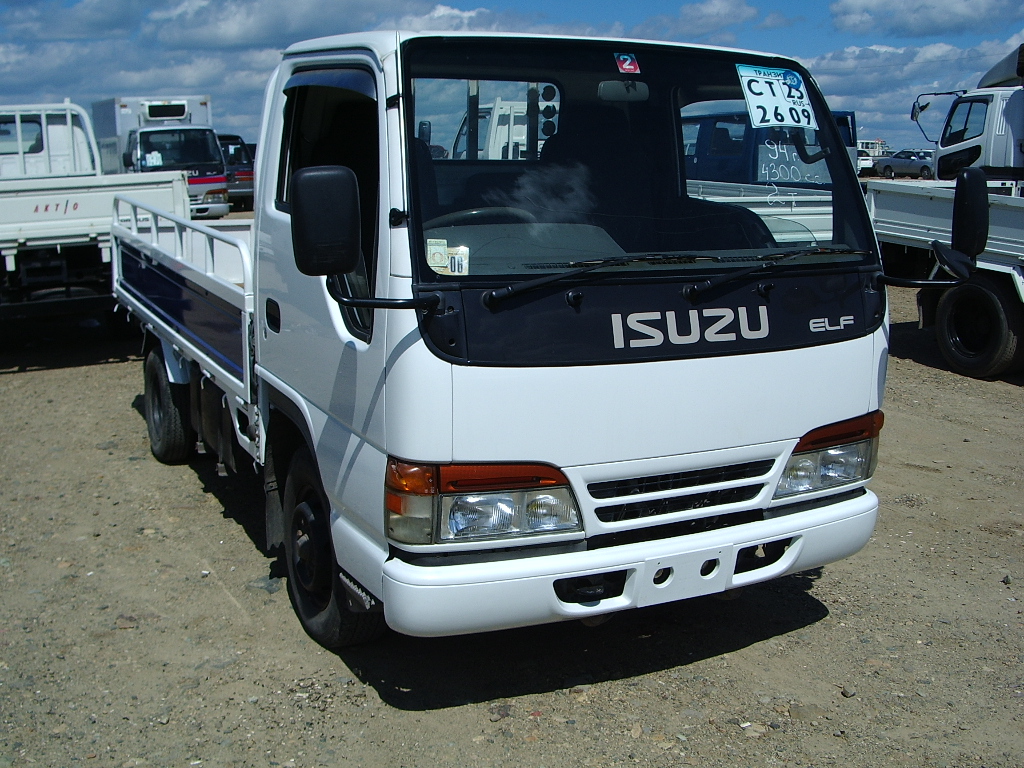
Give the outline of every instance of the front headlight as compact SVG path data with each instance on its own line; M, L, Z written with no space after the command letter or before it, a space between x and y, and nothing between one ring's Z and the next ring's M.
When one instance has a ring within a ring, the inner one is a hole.
M581 530L577 508L568 488L556 488L548 490L537 490L488 494L441 496L441 521L438 534L441 541L456 541L513 536L524 536Z
M207 204L215 204L228 202L228 193L226 189L215 189L204 194L203 202Z
M451 543L579 533L583 530L578 506L563 473L547 465L520 464L502 465L419 465L389 459L385 491L385 513L387 536L396 541L409 544Z
M859 418L827 426L810 432L801 439L787 463L774 495L776 499L803 493L808 493L866 481L873 475L877 463L878 436L883 423L883 412L877 411Z

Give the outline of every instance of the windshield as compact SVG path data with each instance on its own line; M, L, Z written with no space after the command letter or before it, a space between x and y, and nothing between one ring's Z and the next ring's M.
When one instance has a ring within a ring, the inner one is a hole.
M220 142L225 162L229 166L251 166L253 163L252 157L246 144L240 140L228 139L222 136Z
M139 139L142 168L149 170L165 168L189 167L200 165L223 163L220 147L213 130L197 129L168 129L142 132Z
M579 41L439 39L413 39L405 46L409 128L414 221L421 249L418 276L427 283L511 275L526 279L572 270L594 260L617 259L607 270L628 273L664 271L706 274L755 263L780 252L807 249L793 264L846 269L877 261L863 202L836 125L806 73L789 64L748 54L628 44ZM621 260L621 256L658 254L658 259Z

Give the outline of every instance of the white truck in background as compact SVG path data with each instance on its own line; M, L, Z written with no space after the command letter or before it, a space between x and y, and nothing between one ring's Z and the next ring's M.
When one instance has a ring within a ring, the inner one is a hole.
M977 259L977 271L966 282L943 290L923 289L917 294L921 327L934 326L937 343L951 370L972 377L994 377L1024 367L1024 121L1024 45L1020 46L985 73L974 90L943 94L922 94L915 102L911 116L916 122L928 104L920 102L923 96L951 95L955 98L946 115L935 153L936 181L899 182L872 180L867 183L868 206L881 247L887 276L912 279L928 276L935 267L930 254L932 240L949 241L952 225L953 181L964 168L980 169L987 176L990 228L986 247Z
M225 164L218 138L212 127L212 105L210 95L165 97L116 97L94 102L92 106L92 115L98 142L103 173L148 173L175 170L184 172L188 178L191 218L212 219L220 218L231 212Z
M78 105L68 102L48 104L0 105L0 255L3 259L0 274L0 320L99 312L112 309L110 231L114 195L126 195L183 215L188 214L186 181L179 171L140 176L135 174L101 175L98 163L98 151L89 117Z

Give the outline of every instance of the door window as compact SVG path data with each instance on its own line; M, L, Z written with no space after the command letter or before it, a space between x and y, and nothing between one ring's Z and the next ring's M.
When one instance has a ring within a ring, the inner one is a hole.
M278 209L288 212L290 203L290 179L295 172L303 168L319 166L344 166L353 171L358 181L361 225L362 255L354 272L340 276L343 290L351 298L371 298L374 294L379 177L379 142L376 85L372 74L366 70L351 68L297 72L286 84L285 134L277 194ZM373 310L366 308L342 307L342 312L350 332L368 342L372 328Z
M979 100L966 100L956 104L947 121L940 142L941 146L945 147L960 143L979 136L983 133L987 112L988 102Z

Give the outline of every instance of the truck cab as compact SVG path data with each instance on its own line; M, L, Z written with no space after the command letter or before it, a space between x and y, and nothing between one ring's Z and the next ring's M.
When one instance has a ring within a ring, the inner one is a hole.
M239 444L265 472L267 544L283 544L293 604L308 634L328 648L370 638L385 623L412 636L456 635L573 619L599 621L615 612L730 590L821 565L856 553L871 537L879 502L866 486L875 467L887 354L886 305L878 252L860 188L841 135L810 75L795 61L749 52L651 42L502 34L378 32L307 41L288 48L265 93L252 237L232 257L201 251L202 242L228 247L211 228L192 227L196 248L180 248L182 222L166 229L167 251L146 232L118 228L117 295L152 329L147 354L147 420L156 457L185 461L199 433L230 468ZM746 163L713 165L734 155L709 151L720 127Z
M1024 181L1024 88L1019 86L972 90L957 98L951 106L942 129L938 144L936 164L938 178L945 180L954 179L961 168L969 166L980 166L991 180Z
M211 112L209 97L184 96L166 98L144 97L119 97L93 103L93 118L98 136L104 173L183 171L188 179L191 214L193 218L210 219L224 217L230 210L225 162L217 136L210 124Z
M229 210L225 164L216 134L211 128L186 126L169 126L133 130L128 133L128 147L124 156L124 163L128 170L142 172L182 170L188 177L190 203L193 219L224 217Z
M975 90L957 92L946 116L938 142L935 161L936 177L942 180L953 180L962 168L972 166L981 167L991 181L1018 183L1024 181L1024 44L1001 60L981 77ZM915 120L922 110L919 97L912 115Z
M69 102L50 104L32 104L12 106L0 106L0 179L57 177L70 176L94 176L99 174L98 150L88 117L80 107Z

